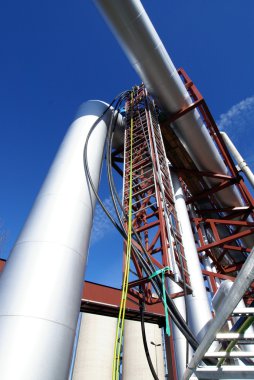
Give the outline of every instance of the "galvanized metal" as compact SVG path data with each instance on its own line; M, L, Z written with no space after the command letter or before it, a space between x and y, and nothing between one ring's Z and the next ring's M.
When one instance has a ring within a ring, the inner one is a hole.
M193 372L199 364L211 345L215 339L218 332L222 328L228 317L236 307L246 291L252 282L254 277L254 247L250 254L237 277L228 294L227 301L221 306L211 324L204 338L200 344L188 366L186 370L184 375L183 380L188 380L191 376Z

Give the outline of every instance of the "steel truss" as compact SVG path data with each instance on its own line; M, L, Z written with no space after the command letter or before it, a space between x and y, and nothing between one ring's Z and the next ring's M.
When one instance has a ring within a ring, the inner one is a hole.
M184 269L186 283L190 285L181 239L178 222L174 208L174 202L168 162L169 160L178 174L186 196L186 202L192 211L190 218L193 224L194 233L200 258L204 255L209 257L216 271L210 272L204 269L205 278L209 277L212 284L212 292L216 291L218 282L216 278L233 279L245 261L251 249L251 239L247 240L254 232L253 212L254 206L254 200L246 186L243 179L233 161L204 99L184 70L180 68L179 73L193 101L191 105L172 115L163 115L163 119L156 113L157 108L147 94L143 87L139 87L135 95L134 104L135 111L134 120L135 124L134 133L134 165L133 222L133 226L139 234L155 266L159 269L169 265L171 269L169 276L177 280L178 269L182 261ZM197 169L191 160L186 151L172 131L170 124L195 108L202 115L204 122L227 168L227 174L203 171ZM235 186L242 198L242 205L238 207L221 207L216 198L216 194L226 188ZM130 282L130 290L133 294L136 286L143 283L148 303L152 293L149 279L145 277L136 259L132 256L135 273L138 279ZM119 152L114 153L113 164L117 171L124 176L125 208L127 204L128 182L128 150L129 128L126 129L125 173L115 164L122 160L116 157ZM211 187L207 186L206 178L216 179L216 183ZM127 123L129 124L130 108L127 103L126 108ZM166 141L168 132L172 146ZM168 216L164 218L164 208ZM141 249L138 244L134 239L134 244ZM247 296L253 298L252 291ZM183 294L170 295L174 297Z
M179 118L192 110L197 109L202 116L205 124L226 166L228 174L202 171L199 170L193 166L187 165L187 162L175 162L175 158L166 150L169 157L175 164L185 192L187 202L193 211L192 220L196 235L196 239L199 253L209 256L218 273L228 275L234 277L236 273L240 269L252 247L253 238L249 239L247 238L254 234L254 225L253 218L254 200L246 186L221 136L217 126L212 116L204 99L196 87L183 69L179 69L179 73L193 101L191 105L181 110L174 115L169 117L164 122L164 128ZM216 194L228 187L235 187L241 196L242 201L242 205L238 207L221 207L216 199ZM212 187L208 187L205 179L210 178L216 179L216 183Z
M116 163L123 161L119 151L115 151L112 156L113 165L118 172L123 175L124 187L124 209L127 214L128 207L130 164L130 121L132 116L134 121L133 144L133 173L132 224L156 269L170 268L166 275L175 281L183 288L186 283L189 293L191 288L174 201L169 164L170 163L179 176L185 194L201 264L204 257L209 258L212 270L203 269L204 280L209 286L208 290L213 296L222 280L229 279L234 281L251 250L252 246L254 230L254 200L247 188L222 138L214 120L203 98L191 80L181 68L179 73L193 101L191 105L172 115L165 115L156 105L143 86L137 87L135 91L133 105L129 100L126 104L126 117L127 125L125 136L123 173ZM198 170L185 148L170 126L172 122L194 109L201 114L212 139L220 154L227 168L227 174ZM162 300L152 298L153 291L150 279L144 272L132 251L132 276L129 285L129 294L133 297L140 298L139 289L143 289L146 303L152 305ZM216 196L218 192L233 186L240 195L242 203L239 207L223 207ZM254 301L253 289L251 285L245 293L245 301L249 304ZM133 234L133 244L142 254L142 248ZM168 339L172 359L174 355L172 339ZM170 294L171 298L185 295L183 291L176 294ZM174 380L176 376L173 358L171 361ZM207 178L213 179L213 185L207 185Z
M190 292L190 281L184 253L179 225L176 214L168 161L165 151L154 103L143 86L135 89L133 104L128 100L126 104L126 116L127 126L125 134L124 169L124 209L126 214L128 210L130 173L130 121L133 117L133 147L132 176L133 180L132 195L132 224L155 267L157 271L166 267L170 268L166 275L178 283L183 288L185 284ZM132 267L133 281L129 281L129 293L139 295L138 287L142 285L146 300L150 304L154 302L152 296L153 292L150 278L146 276L137 259L134 252L132 252ZM143 249L133 234L133 243L141 253ZM171 296L178 296L184 294L180 292Z

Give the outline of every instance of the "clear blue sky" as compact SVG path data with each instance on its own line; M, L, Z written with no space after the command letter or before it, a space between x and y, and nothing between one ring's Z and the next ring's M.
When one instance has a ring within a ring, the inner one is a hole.
M115 95L140 82L91 0L63 0L2 1L0 8L0 123L1 127L0 150L1 176L0 199L0 217L3 231L8 235L1 249L1 256L6 258L21 228L61 141L79 105L84 101L95 98L110 101ZM254 103L254 48L254 30L253 26L254 0L163 0L147 0L143 3L166 47L177 67L183 66L194 81L205 98L216 120L220 121L221 126L230 133L241 150L254 165L253 143ZM87 279L113 285L120 285L122 242L104 221L100 231L98 220L103 217L98 210L95 235L90 251ZM106 185L104 180L101 189L101 196L107 200Z

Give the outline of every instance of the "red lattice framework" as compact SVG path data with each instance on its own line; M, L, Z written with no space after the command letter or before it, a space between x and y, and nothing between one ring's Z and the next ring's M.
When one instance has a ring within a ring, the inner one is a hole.
M254 228L253 216L254 200L237 169L203 97L182 68L179 73L193 101L191 105L170 116L162 123L168 126L182 116L195 109L201 114L212 139L220 154L226 166L228 174L203 171L198 170L195 165L185 161L186 151L177 161L172 160L186 195L186 199L191 211L190 218L193 224L193 233L196 239L197 248L201 260L203 253L210 258L217 271L203 270L204 279L209 281L213 294L217 291L219 281L227 279L234 280L252 247ZM125 134L124 173L116 163L123 162L120 151L115 151L112 155L113 167L123 176L124 184L124 207L127 214L130 179L130 119L132 115L134 121L133 146L133 196L132 219L133 225L156 269L161 269L168 266L172 269L165 275L174 280L180 280L178 284L184 288L182 280L176 278L178 273L184 268L182 279L184 279L189 291L191 290L179 226L175 210L174 200L167 156L171 161L169 143L165 149L154 103L147 93L145 88L141 86L136 88L134 96L134 105L130 106L130 100L126 104L126 114L127 126ZM142 287L146 303L152 305L161 301L152 299L153 290L151 282L144 272L133 251L131 255L132 263L131 271L132 276L129 286L129 293L136 298L140 297L138 288ZM243 203L238 207L221 207L217 200L216 193L233 186L238 190ZM254 300L253 290L251 287L244 297L249 305ZM133 243L141 253L142 248L133 235ZM207 184L207 178L216 179L215 183L211 188ZM171 298L185 295L183 291L176 294L170 294ZM169 346L173 358L174 352L171 338ZM174 379L177 378L173 359L172 360ZM165 130L163 125L163 138Z
M153 101L148 95L145 88L141 86L135 90L133 104L127 100L126 107L126 116L127 126L125 134L124 173L123 177L124 183L124 205L125 213L128 214L130 178L130 130L131 116L133 120L133 146L132 175L133 179L132 186L132 224L152 262L157 270L162 269L167 266L171 269L165 274L182 286L184 282L189 290L190 288L189 279L179 226L174 205L174 199L168 163ZM129 292L139 298L139 293L137 287L142 286L146 299L146 303L154 303L152 286L149 278L144 272L134 252L131 253L132 265L131 272L133 281L129 281ZM133 234L133 243L139 251L144 251ZM174 297L184 294L181 292L170 296Z
M252 247L251 242L254 231L253 214L254 201L234 163L222 138L215 122L201 94L182 68L179 73L193 101L191 105L170 116L167 121L168 125L192 110L197 109L202 116L206 126L227 168L228 174L203 171L195 169L187 169L183 161L181 165L173 167L177 170L185 192L188 204L193 206L196 215L192 220L199 253L204 253L211 258L219 276L232 279L240 269ZM144 87L140 87L134 98L135 108L134 127L134 157L136 168L135 176L136 186L133 199L134 206L133 211L133 223L139 234L142 235L145 246L153 262L158 269L169 265L172 269L171 278L175 268L169 261L169 255L165 254L170 248L167 236L167 229L165 225L163 203L158 197L161 191L157 174L162 173L167 201L167 210L173 219L172 226L176 226L171 234L175 237L174 248L175 266L179 264L179 257L183 259L184 267L187 271L178 224L175 212L170 177L163 167L159 168L156 162L156 148L165 162L161 165L167 166L167 160L166 153L170 158L169 152L165 152L154 106L145 93ZM216 194L222 190L233 186L236 187L242 199L242 205L238 207L220 207L216 199ZM141 283L146 284L146 295L151 294L151 286L148 280L144 277L141 269L133 256L134 268L139 279L130 283L130 290ZM190 193L188 189L188 179L194 177L200 185L201 192ZM147 177L150 171L144 172L144 165L156 168L151 177ZM209 188L206 182L207 178L216 179L216 184ZM149 142L151 157L142 158L148 152L147 141ZM125 177L125 203L127 199L128 185ZM128 154L128 128L126 134L126 154ZM128 156L125 160L126 167L124 172L128 175ZM156 143L154 148L152 130L156 134ZM214 279L215 273L211 273L211 283L215 283ZM209 239L205 238L204 231L209 233ZM188 276L186 271L186 282L189 283ZM117 161L117 152L113 155ZM116 169L120 172L118 166L114 163ZM209 276L208 272L204 271L205 276ZM182 252L180 257L177 251Z
M187 199L187 204L192 205L195 210L195 216L192 220L194 225L197 239L198 251L201 255L203 252L212 259L213 263L216 268L218 275L204 271L205 275L210 277L215 292L216 288L215 278L228 278L232 279L240 269L252 247L254 230L253 216L254 200L235 165L204 99L196 87L183 69L179 69L179 73L193 101L190 106L180 111L170 118L170 122L174 121L193 109L197 109L202 116L206 126L228 170L228 175L221 173L207 172L196 170L186 170L184 167L179 169L179 175L182 179ZM220 207L217 203L215 195L220 191L232 186L236 187L242 199L242 205L238 207ZM205 188L201 192L191 195L188 191L187 177L189 172ZM208 189L205 181L206 178L216 178L216 184ZM204 236L204 230L209 233L209 242ZM209 209L201 205L209 202ZM207 201L202 203L203 200Z

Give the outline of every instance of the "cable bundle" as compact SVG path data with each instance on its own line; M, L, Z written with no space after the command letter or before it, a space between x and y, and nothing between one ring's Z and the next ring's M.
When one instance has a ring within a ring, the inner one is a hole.
M129 203L129 215L126 215L121 202L118 196L114 182L112 171L112 159L111 155L113 142L114 131L116 127L117 118L121 108L121 104L127 99L131 99L132 114L134 111L133 92L125 91L115 98L101 116L94 124L88 133L84 148L84 152L83 156L84 162L84 169L90 185L99 203L109 219L127 243L126 266L123 281L123 291L119 314L120 318L117 325L117 329L114 354L113 373L112 380L117 380L119 376L120 360L121 349L124 324L125 308L128 289L128 283L130 264L130 255L132 251L143 270L146 276L150 277L152 285L159 298L163 299L163 293L164 293L167 305L168 313L172 320L180 330L194 350L198 347L198 343L167 292L163 289L162 276L151 277L157 271L139 236L132 227L131 218L131 213L132 207ZM97 124L110 109L112 113L111 121L108 130L106 145L106 157L108 182L111 195L118 221L117 222L104 205L95 188L91 178L87 160L87 150L90 137ZM158 380L158 378L152 364L149 354L148 349L145 349L151 371L155 380ZM143 305L141 311L142 334L145 348L147 346L144 329ZM132 243L132 239L135 239L141 248L141 251ZM127 221L128 229L126 230L123 220ZM115 112L112 112L112 105L115 109ZM131 128L133 128L133 119L131 122ZM133 198L130 195L129 202ZM130 192L132 186L130 184Z

